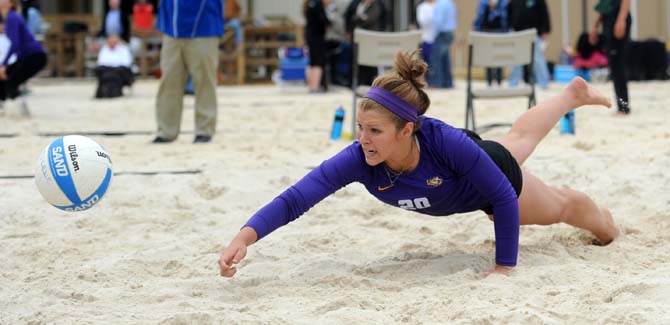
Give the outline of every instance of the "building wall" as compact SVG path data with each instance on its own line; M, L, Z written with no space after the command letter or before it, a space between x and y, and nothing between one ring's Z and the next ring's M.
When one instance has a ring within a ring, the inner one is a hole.
M641 0L637 1L638 18L637 22L638 26L638 33L637 38L641 40L651 38L668 40L670 38L667 29L667 20L668 1L658 0Z
M567 28L562 27L562 4L564 0L546 0L549 7L552 24L552 31L549 37L549 43L546 54L547 59L551 61L557 61L564 42L564 31L568 32L567 44L574 47L575 43L583 29L582 18L582 0L567 0L569 20ZM669 40L667 16L669 8L667 0L632 0L636 7L637 17L635 30L637 39L644 39L653 38L661 40ZM242 8L243 15L253 14L254 19L262 21L266 15L282 15L299 24L305 23L302 14L302 0L238 0ZM453 0L458 9L458 28L455 36L452 59L455 69L461 69L466 66L467 46L467 37L475 17L478 0ZM42 0L41 4L44 13L86 12L101 15L102 5L106 0ZM586 6L589 30L597 16L593 8L599 0L586 0ZM388 4L395 3L399 10L406 10L408 3L412 1L418 4L420 0L383 0ZM336 2L341 6L347 6L349 0L330 0ZM402 15L396 13L396 19L414 14ZM396 22L396 26L404 26L401 22ZM414 21L415 17L411 17L410 21Z
M42 12L49 15L56 14L84 14L91 13L93 7L102 3L103 0L40 0L39 3Z
M651 38L666 41L670 39L668 32L667 12L668 8L666 0L632 0L637 6L637 34L634 38L640 40ZM458 27L453 45L453 53L452 57L454 69L462 71L467 65L467 35L472 28L472 24L475 18L478 0L453 0L457 7L458 15ZM563 33L565 29L562 25L562 0L546 0L549 8L552 30L548 38L549 44L546 50L546 59L557 63L563 44ZM569 17L567 26L568 40L568 45L574 47L579 36L583 32L582 0L566 0L568 5L568 13ZM599 0L586 0L587 18L587 32L591 29L597 16L594 8Z
M262 20L265 16L272 15L283 15L289 18L296 23L304 24L304 19L302 13L303 0L275 0L271 1L265 0L251 0L252 2L254 18ZM244 6L245 1L240 1L241 6Z
M655 38L666 41L669 37L666 24L667 0L633 0L637 5L637 39ZM467 54L467 37L475 17L478 0L453 0L458 9L458 28L455 36L453 54L454 67L459 68L465 67ZM284 15L289 17L294 21L300 23L304 22L301 12L302 0L249 0L240 2L243 7L248 6L247 2L251 2L255 19L261 19L266 15ZM551 61L557 61L564 42L563 35L564 29L562 25L562 0L546 0L549 7L552 26L552 31L549 37L549 43L546 54L547 59ZM568 36L568 44L573 47L583 29L582 16L582 0L567 0L569 19L567 30ZM586 5L588 21L587 31L591 28L596 17L594 8L598 0L586 0Z

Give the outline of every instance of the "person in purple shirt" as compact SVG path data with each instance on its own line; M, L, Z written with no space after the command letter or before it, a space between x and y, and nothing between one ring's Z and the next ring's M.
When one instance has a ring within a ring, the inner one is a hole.
M4 28L4 32L12 43L0 65L0 102L8 98L13 99L19 96L19 86L28 80L45 67L47 60L46 54L42 46L37 42L29 31L23 19L15 10L15 6L11 0L0 0L0 23ZM12 55L16 55L16 61L9 65L9 60Z
M527 111L516 120L508 134L497 141L483 140L473 132L457 129L439 120L423 116L430 105L422 80L427 67L425 62L418 58L418 51L411 54L400 52L396 56L394 69L376 79L360 105L357 116L358 140L327 160L254 214L220 255L219 263L221 276L231 277L237 272L235 267L246 255L247 247L275 230L297 218L324 198L352 182L361 182L371 194L387 204L424 214L439 216L482 210L493 220L496 243L495 266L490 272L506 273L517 264L519 224L537 224L546 225L562 222L591 231L600 244L608 244L619 234L608 209L599 207L585 194L569 189L550 187L520 166L563 115L573 108L585 105L598 105L611 106L609 100L592 88L582 78L575 78L562 92Z

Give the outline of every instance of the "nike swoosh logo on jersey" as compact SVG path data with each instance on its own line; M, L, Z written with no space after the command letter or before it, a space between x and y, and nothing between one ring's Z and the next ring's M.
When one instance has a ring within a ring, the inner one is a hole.
M378 186L378 191L384 191L394 186L394 184L390 184L392 185L384 186L386 187Z

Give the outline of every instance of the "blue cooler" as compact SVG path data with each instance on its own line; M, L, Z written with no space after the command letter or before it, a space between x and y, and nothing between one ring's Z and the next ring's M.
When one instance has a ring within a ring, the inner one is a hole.
M281 81L305 81L305 69L308 63L308 59L303 48L288 47L290 48L283 48L279 50L279 66L281 74Z

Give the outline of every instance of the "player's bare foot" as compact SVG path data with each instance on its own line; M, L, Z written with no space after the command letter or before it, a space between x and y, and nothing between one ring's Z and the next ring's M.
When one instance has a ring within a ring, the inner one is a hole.
M586 105L602 105L608 107L608 108L612 106L611 101L594 88L589 85L583 78L579 77L575 77L565 89L564 91L568 93L575 101L575 107Z
M605 208L601 208L601 212L603 217L606 224L606 228L604 232L600 234L595 234L597 238L593 243L597 245L604 246L610 244L620 233L614 222L612 215L609 209Z

